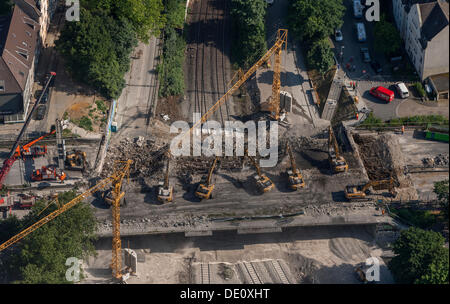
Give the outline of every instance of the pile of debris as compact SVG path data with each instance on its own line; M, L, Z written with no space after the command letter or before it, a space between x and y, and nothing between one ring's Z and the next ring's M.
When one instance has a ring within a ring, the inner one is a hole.
M422 161L425 167L431 168L436 167L441 167L448 168L449 166L449 155L447 154L440 154L433 158L429 158L429 157L423 159Z
M162 172L162 168L164 167L164 155L167 150L167 146L162 143L157 143L151 140L146 140L142 137L139 137L133 140L129 138L122 139L119 144L110 146L107 153L101 176L104 177L109 176L113 172L115 161L123 161L129 159L133 160L133 164L131 165L130 176L134 178L141 177L151 176Z
M363 136L359 134L354 134L353 136L356 144L359 146L359 151L370 180L376 181L386 179L393 177L400 185L400 187L406 187L413 186L411 182L404 174L406 168L404 158L397 138L391 134L383 134L377 137L369 135Z
M281 152L284 152L285 150L286 145L286 141L288 141L290 145L292 150L296 151L309 150L318 150L327 151L328 140L324 139L319 139L308 137L301 136L299 137L298 137L281 138L279 148Z

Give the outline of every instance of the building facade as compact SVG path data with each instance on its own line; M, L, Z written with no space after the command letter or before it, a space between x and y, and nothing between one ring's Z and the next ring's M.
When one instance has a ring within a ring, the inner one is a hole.
M430 1L428 0L393 0L393 12L396 24L401 36L405 43L405 48L420 78L423 80L429 76L449 72L449 20L448 9L449 5L447 1L439 0Z
M38 45L39 41L40 25L17 5L15 5L10 16L3 16L0 20L0 121L7 123L23 122L26 117L31 99L34 80L34 72L37 60Z

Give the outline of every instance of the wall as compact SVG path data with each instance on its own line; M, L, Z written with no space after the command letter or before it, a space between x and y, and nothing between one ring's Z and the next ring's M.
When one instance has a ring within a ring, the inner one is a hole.
M421 78L423 80L429 76L449 72L449 26L448 26L432 39L432 41L428 42L427 50L425 51L424 68Z

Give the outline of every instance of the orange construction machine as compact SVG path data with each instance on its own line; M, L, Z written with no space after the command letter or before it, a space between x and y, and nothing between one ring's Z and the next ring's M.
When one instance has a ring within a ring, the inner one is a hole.
M54 180L58 180L62 182L66 179L66 175L63 171L58 168L48 167L43 166L41 169L34 170L31 176L31 180L33 181Z
M36 146L32 146L41 140L55 133L57 131L55 130L52 131L22 146L17 147L15 152L14 157L33 157L42 156L46 154L47 152L47 147L46 145Z

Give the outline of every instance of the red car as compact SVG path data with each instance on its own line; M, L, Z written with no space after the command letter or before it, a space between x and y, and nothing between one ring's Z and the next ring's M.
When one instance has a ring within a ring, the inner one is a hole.
M391 102L394 98L394 92L388 89L381 86L377 86L379 87L374 87L369 90L370 94L378 98L387 102Z

